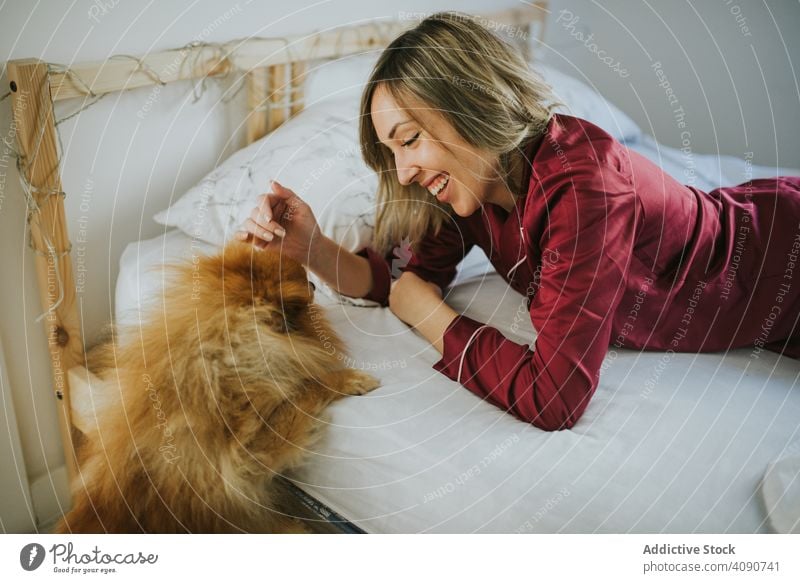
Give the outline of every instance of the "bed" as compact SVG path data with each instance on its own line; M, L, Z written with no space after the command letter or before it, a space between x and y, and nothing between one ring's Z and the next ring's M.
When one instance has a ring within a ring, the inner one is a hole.
M744 533L797 531L800 523L800 391L797 386L800 363L771 353L753 354L746 350L698 355L610 350L603 367L598 390L580 421L569 431L547 433L512 418L431 369L438 353L385 309L342 297L320 285L316 298L348 345L352 365L380 378L381 387L368 395L334 404L323 440L289 479L301 503L346 532L614 532L679 532ZM233 155L155 219L165 228L159 237L129 244L122 255L115 299L116 324L134 323L160 292L163 264L189 258L194 251L213 252L230 237L269 178L278 178L310 202L324 231L352 251L370 243L376 179L361 164L353 127L358 94L377 49L409 22L381 27L355 27L349 35L328 33L296 39L256 39L216 46L194 46L135 59L130 57L61 69L31 59L8 63L21 165L37 221L30 221L51 356L67 465L74 464L71 417L82 406L73 367L81 362L82 346L59 171L52 101L81 98L88 104L107 92L238 72L246 77L248 147ZM662 146L624 114L580 81L535 63L574 115L589 119L684 182L690 180L702 190L795 170L755 167L746 159L692 155ZM464 259L446 300L457 310L498 328L515 341L531 343L537 334L526 318L515 318L524 299L508 288L477 250ZM305 79L303 51L325 59L366 50L372 54L322 67ZM527 22L525 30L541 29L546 2L538 2L514 15L509 22ZM61 286L49 286L54 264ZM17 107L24 95L31 96L29 107ZM164 68L177 60L193 66Z
M431 369L439 354L386 309L349 300L323 288L316 296L350 349L351 366L371 372L381 380L381 387L368 395L334 404L324 439L301 468L288 477L307 505L352 531L378 532L651 533L655 532L748 533L797 530L797 472L800 467L800 362L771 353L754 354L744 349L722 354L673 354L612 350L605 359L599 387L584 415L571 431L547 433L514 419ZM310 80L328 88L301 116L275 136L235 154L183 198L155 217L166 227L162 236L130 244L121 257L115 309L118 323L135 323L150 299L158 297L162 264L187 258L198 250L212 252L228 237L249 207L242 203L270 172L287 184L305 188L300 179L310 173L305 165L326 167L332 152L347 152L357 158L350 105L370 64L361 60L328 72L330 78ZM707 190L753 178L797 171L753 166L748 159L694 155L689 166L684 152L661 145L584 84L543 65L541 71L572 110L592 119L684 183L689 172L698 187ZM458 311L492 325L517 342L532 343L536 335L527 318L516 317L525 300L505 285L478 249L464 259L446 299ZM303 190L328 234L354 249L364 244L370 230L369 189L374 186L368 173L348 165L345 156L336 154L323 178L329 196L316 198L314 185ZM336 78L346 89L330 88Z

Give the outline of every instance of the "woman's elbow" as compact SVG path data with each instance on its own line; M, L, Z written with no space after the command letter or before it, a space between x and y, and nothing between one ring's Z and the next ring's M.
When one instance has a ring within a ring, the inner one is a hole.
M533 425L538 428L549 432L554 431L558 431L566 429L572 429L578 419L574 416L570 415L565 417L545 417L539 416L529 421Z
M559 398L553 398L545 406L537 406L532 402L528 404L520 403L515 412L518 418L544 431L558 431L566 429L572 429L582 415L585 409L585 404L571 405L565 403Z

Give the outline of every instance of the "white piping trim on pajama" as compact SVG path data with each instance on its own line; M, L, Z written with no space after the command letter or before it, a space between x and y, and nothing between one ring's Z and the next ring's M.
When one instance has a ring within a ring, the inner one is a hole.
M475 330L467 342L464 348L463 348L460 360L457 377L457 382L461 383L461 378L463 365L466 352L469 347L476 337L479 332L488 327L487 325L483 325Z
M527 255L526 255L521 259L508 271L507 275L507 279L510 279L512 274L517 268L520 265L527 259Z
M527 258L527 254L525 254L522 259L515 263L512 267L508 272L506 278L510 279L512 274ZM524 227L519 227L520 234L520 238L524 249L525 243L525 238Z

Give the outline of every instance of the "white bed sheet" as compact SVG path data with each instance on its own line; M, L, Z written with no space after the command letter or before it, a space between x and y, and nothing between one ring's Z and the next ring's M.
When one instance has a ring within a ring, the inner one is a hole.
M309 493L368 532L766 532L787 520L770 520L762 499L761 482L769 463L797 449L800 436L800 362L763 351L757 360L745 349L722 355L673 355L619 350L607 357L599 387L583 417L571 431L547 433L512 418L431 369L439 354L385 309L340 305L320 296L335 327L349 345L353 367L367 369L381 379L383 386L366 396L347 399L331 407L331 422L322 441L293 479ZM510 290L496 274L480 275L487 266L473 255L469 269L462 269L448 300L456 310L497 327L513 340L531 343L535 337L521 296ZM141 298L155 298L161 287L160 263L190 256L191 250L214 250L174 230L154 239L133 243L123 252L115 305L118 322L136 321ZM742 160L694 156L699 187L708 189L778 172L765 168L746 168ZM630 146L655 160L679 178L685 166L682 153L643 139Z

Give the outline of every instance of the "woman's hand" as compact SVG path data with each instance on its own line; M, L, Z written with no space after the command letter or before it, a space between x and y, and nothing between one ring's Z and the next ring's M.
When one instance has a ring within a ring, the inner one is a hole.
M437 286L422 279L412 272L405 272L392 285L389 297L389 306L392 312L400 319L417 330L441 353L443 352L443 334L458 314L443 302L441 289Z
M275 181L271 181L271 192L260 196L257 205L236 235L239 240L252 242L254 246L263 249L276 248L282 253L304 264L308 265L315 252L314 247L322 238L318 224L310 207L298 196Z
M351 297L363 297L369 293L373 285L371 270L368 260L344 249L331 239L323 235L310 207L293 192L272 180L272 192L259 197L259 202L236 235L239 240L252 242L254 246L263 249L274 249L300 262L338 292Z

